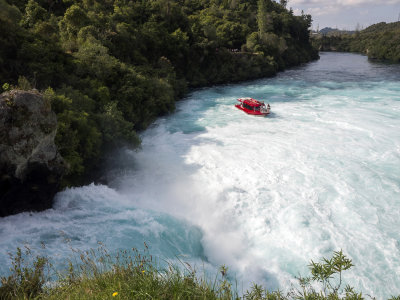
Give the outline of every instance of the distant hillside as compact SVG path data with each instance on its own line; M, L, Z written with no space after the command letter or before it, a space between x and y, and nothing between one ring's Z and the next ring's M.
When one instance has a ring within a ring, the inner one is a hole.
M400 22L393 22L391 23L382 22L375 24L368 27L362 31L363 33L386 32L386 31L399 30L400 28Z
M330 27L326 27L322 29L318 32L321 34L327 34L333 31L335 32L339 31L338 29L334 29Z
M352 34L348 32L335 32L335 34L315 35L312 38L312 42L314 46L321 51L333 51L356 52L366 54L370 58L390 61L400 63L400 22L387 23L382 22L370 26L363 30Z
M341 30L336 28L326 27L316 32L314 32L314 34L321 35L329 35L346 34L353 34L357 32L355 31Z

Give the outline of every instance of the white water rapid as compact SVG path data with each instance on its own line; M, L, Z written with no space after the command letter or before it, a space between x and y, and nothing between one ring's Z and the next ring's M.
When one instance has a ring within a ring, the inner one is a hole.
M123 150L113 158L119 164L109 174L111 186L93 185L65 190L57 195L54 209L38 213L25 213L0 219L0 274L6 274L10 263L6 254L26 244L60 261L72 254L70 247L82 249L95 248L99 240L112 250L143 246L146 241L152 254L167 260L182 255L201 270L203 263L208 270L226 264L244 290L256 282L269 288L287 290L299 274L307 275L309 261L331 256L333 251L342 249L353 261L355 267L344 273L345 282L378 299L400 294L400 66L369 62L365 56L339 53L322 53L320 60L282 73L273 78L196 90L178 104L176 113L160 119L141 135L143 145L139 151ZM270 103L272 112L267 118L249 116L234 107L237 98L247 96ZM40 250L41 242L45 243L46 249Z

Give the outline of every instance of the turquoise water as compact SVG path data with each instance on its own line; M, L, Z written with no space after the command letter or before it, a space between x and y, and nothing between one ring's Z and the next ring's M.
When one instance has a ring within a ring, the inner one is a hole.
M201 89L193 92L178 104L176 113L160 119L142 134L143 144L139 151L122 150L113 156L108 174L111 186L91 185L67 190L57 195L54 209L39 213L25 213L0 219L0 274L6 274L9 264L6 252L13 252L17 246L26 245L50 255L58 263L71 256L71 248L88 249L101 241L111 250L135 247L141 248L144 242L149 243L151 253L163 259L175 261L177 256L211 272L225 263L244 289L256 282L271 288L287 289L299 274L306 275L309 260L330 256L332 251L342 249L353 261L355 267L344 275L345 281L364 293L383 299L400 292L400 66L369 62L365 56L337 53L322 53L320 60L282 73L273 78ZM237 98L249 96L270 103L273 112L266 118L248 116L233 106ZM46 249L41 249L41 242L46 243Z

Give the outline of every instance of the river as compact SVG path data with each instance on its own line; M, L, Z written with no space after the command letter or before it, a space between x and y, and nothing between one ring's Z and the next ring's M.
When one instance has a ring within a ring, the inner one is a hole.
M48 255L57 263L72 255L70 247L80 249L96 248L100 240L112 251L133 247L142 248L145 241L149 246L150 253L158 257L160 261L182 259L210 272L224 263L244 290L255 282L270 288L287 290L299 274L307 275L309 261L331 256L332 252L340 249L352 259L355 267L344 273L344 280L366 294L385 299L400 292L400 66L369 61L365 56L341 53L321 53L320 60L281 73L275 77L237 84L217 86L194 91L185 99L179 102L175 113L159 119L147 130L141 134L142 146L138 151L121 150L110 159L109 186L93 184L60 192L56 197L54 209L38 213L24 213L0 219L0 274L7 274L10 262L6 253L15 251L16 247L26 245L38 252ZM237 98L247 96L270 103L272 113L264 118L249 116L234 107Z

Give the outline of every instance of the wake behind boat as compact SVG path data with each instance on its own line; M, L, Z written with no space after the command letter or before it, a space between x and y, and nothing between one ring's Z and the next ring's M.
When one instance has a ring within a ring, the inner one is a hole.
M264 101L259 101L252 98L238 98L240 99L236 99L240 102L240 104L236 104L235 107L247 113L247 114L259 116L265 116L269 114L270 112L270 106L269 104L265 105Z

